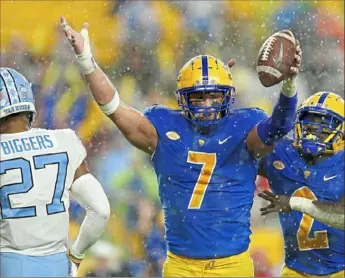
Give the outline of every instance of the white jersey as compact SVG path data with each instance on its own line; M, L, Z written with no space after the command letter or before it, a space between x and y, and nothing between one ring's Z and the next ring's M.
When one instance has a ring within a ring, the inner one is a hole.
M1 239L0 246L1 252L14 252L26 255L39 256L65 252L69 229L69 190L73 182L76 171L86 156L86 151L80 140L72 130L68 129L58 130L32 129L25 132L10 134L1 134L0 159L0 216Z

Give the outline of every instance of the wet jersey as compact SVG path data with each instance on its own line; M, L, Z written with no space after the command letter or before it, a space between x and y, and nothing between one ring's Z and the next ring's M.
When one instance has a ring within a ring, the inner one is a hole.
M74 179L75 172L86 156L86 151L81 142L74 132L68 129L60 130L30 129L29 131L12 134L2 134L0 146L1 155L0 166L0 172L1 220L0 224L1 230L1 252L14 252L27 255L40 256L52 254L65 251L69 228L69 191Z
M301 158L299 151L294 147L292 141L288 139L280 141L274 151L263 159L263 169L269 181L272 191L279 195L286 195L300 197L328 202L337 202L344 196L344 152L339 152L328 159L318 162L316 165L308 166L303 158ZM326 225L298 211L291 211L293 212L279 214L285 242L285 262L288 267L299 272L315 275L325 275L343 270L344 268L344 231Z
M253 128L267 116L262 110L255 108L233 110L230 116L225 119L218 127L206 135L199 132L185 119L179 110L171 110L163 106L154 106L145 110L144 114L156 128L159 137L156 149L152 158L159 185L159 194L164 212L166 232L166 239L169 251L177 255L193 258L217 258L229 256L241 253L247 250L250 242L250 212L253 202L258 163L247 150L246 143L246 137Z

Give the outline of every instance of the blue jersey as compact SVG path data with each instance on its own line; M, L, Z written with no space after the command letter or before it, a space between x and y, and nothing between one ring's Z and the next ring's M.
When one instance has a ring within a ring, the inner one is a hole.
M330 158L319 162L312 166L308 166L305 161L289 139L285 139L279 142L274 152L263 158L263 169L270 183L272 191L279 195L285 195L308 198L313 200L317 199L321 201L332 202L340 201L344 194L344 152L342 151L334 155ZM344 268L344 231L330 227L313 219L309 216L293 210L292 212L279 214L281 224L284 236L285 246L285 262L288 267L297 271L314 275L325 275L343 270Z
M212 132L204 135L197 131L193 127L183 116L179 110L171 110L163 106L154 106L147 109L144 113L156 128L159 137L158 144L152 159L159 183L159 194L164 212L166 232L166 239L169 251L177 255L193 258L219 258L241 253L247 250L250 242L250 211L252 206L258 163L247 150L246 143L246 138L250 130L267 116L262 110L255 108L234 110L230 116Z

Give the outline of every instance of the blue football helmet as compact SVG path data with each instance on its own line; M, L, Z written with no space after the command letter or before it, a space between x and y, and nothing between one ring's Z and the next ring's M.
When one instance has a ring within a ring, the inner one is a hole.
M23 112L31 112L32 114L31 120L33 120L36 113L34 102L33 91L32 93L31 85L25 77L21 74L15 70L10 68L1 67L0 70L0 119L8 116L12 114Z

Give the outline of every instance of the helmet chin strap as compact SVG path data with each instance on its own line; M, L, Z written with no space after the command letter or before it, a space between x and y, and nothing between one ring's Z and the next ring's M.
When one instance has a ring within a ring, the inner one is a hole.
M310 133L309 132L305 139L312 140L317 140L317 136Z
M32 127L32 123L34 120L34 114L33 113L29 113L29 129L33 128Z
M305 141L301 143L301 146L302 152L306 154L317 155L321 154L324 150L325 152L326 147L327 146L319 144L316 142L309 141L305 142Z

